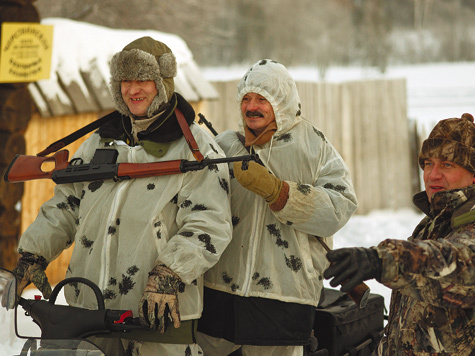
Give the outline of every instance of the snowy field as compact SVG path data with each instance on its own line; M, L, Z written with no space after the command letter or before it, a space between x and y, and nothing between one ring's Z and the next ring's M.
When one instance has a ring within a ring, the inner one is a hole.
M408 95L408 116L425 126L428 133L438 120L450 117L458 117L465 112L475 114L475 63L459 63L455 64L440 64L413 66L408 66L389 68L384 77L397 78L406 78ZM360 246L367 247L376 245L381 241L387 238L405 239L411 235L413 229L423 216L414 210L406 209L391 211L374 211L367 215L362 216L358 215L351 218L348 224L337 233L334 238L334 249L349 246ZM13 318L0 307L0 356L18 355L23 344L22 340L15 339ZM366 78L380 78L384 76L368 69L352 68L331 68L327 74L326 80L330 82L337 82L355 80ZM238 79L244 74L247 68L208 68L203 71L208 80L219 80ZM313 78L318 82L318 71L311 68L290 68L289 70L296 80L309 80ZM373 293L384 295L386 306L389 302L390 289L370 280L368 283ZM38 334L38 328L22 315L19 330L24 330L30 334ZM28 296L39 293L35 290L28 290Z

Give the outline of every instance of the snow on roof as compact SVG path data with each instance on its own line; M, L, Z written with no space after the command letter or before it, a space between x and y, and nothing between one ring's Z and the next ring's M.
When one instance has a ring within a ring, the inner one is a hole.
M45 18L40 23L47 25L53 25L53 48L50 79L42 80L29 84L29 91L41 115L46 117L50 116L67 115L85 112L114 110L114 106L109 90L109 63L113 55L129 43L140 37L149 36L166 44L176 56L178 68L175 80L175 90L181 94L189 101L193 102L216 99L218 95L213 86L205 79L194 60L191 52L186 44L179 36L152 30L136 30L112 29L88 23L59 18Z

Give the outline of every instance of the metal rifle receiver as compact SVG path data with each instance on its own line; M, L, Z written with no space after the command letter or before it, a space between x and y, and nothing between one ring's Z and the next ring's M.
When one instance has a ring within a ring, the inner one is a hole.
M207 120L203 114L199 113L198 115L199 117L198 124L205 124L206 127L212 132L214 136L216 136L218 135L217 131L213 128L211 123Z

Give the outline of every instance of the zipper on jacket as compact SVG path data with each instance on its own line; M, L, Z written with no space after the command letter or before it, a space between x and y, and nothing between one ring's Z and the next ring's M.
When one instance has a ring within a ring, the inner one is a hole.
M251 233L252 238L250 242L251 247L252 251L251 257L249 261L249 268L246 272L245 277L243 284L243 292L246 297L249 291L252 280L252 271L254 270L254 266L256 259L256 254L258 242L262 236L258 236L256 229L261 226L264 218L266 209L265 208L261 209L260 206L263 203L258 199L256 208L257 212L255 216L257 217L256 222L253 226Z
M116 193L112 202L109 216L107 218L107 222L105 226L105 231L103 231L104 237L104 246L101 257L101 269L99 281L99 287L103 292L107 287L108 281L110 277L110 246L112 237L109 233L109 227L116 221L118 208L122 200L122 191L130 184L130 180L123 181L114 183L119 185L118 189ZM115 141L116 146L127 146L128 152L128 162L134 163L136 161L135 156L136 148L129 146L122 141Z

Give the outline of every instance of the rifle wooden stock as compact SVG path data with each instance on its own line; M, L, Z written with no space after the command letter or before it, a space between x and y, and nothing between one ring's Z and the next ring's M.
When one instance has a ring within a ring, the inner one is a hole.
M5 172L4 179L7 182L22 182L37 179L45 179L52 178L53 173L55 170L64 169L68 166L69 151L65 150L57 151L53 156L44 157L25 155L16 155ZM49 171L43 171L42 166L46 162L54 162L55 166L53 170Z
M364 308L366 306L369 296L370 292L370 288L363 282L362 282L346 293L350 296L350 297L360 308Z

